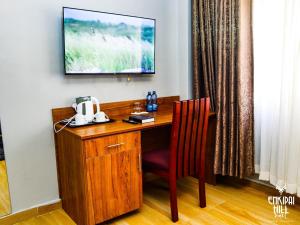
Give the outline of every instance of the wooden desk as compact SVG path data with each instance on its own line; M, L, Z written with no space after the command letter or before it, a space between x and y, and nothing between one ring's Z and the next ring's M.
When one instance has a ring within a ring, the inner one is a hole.
M134 131L138 131L172 124L172 104L160 107L160 111L153 113L148 114L155 116L155 122L148 123L142 124L131 124L123 122L122 120L130 115L128 114L111 116L108 114L111 119L117 120L112 123L108 123L100 125L85 126L80 128L65 128L65 131L83 140L111 135Z
M169 133L172 121L172 102L180 98L177 96L158 98L159 106L159 111L153 114L155 118L155 122L144 124L132 124L121 122L130 112L135 101L129 101L114 103L101 104L101 110L107 113L111 118L116 120L116 122L99 125L95 125L78 128L66 128L55 136L57 163L60 195L64 209L78 225L93 225L105 221L141 207L142 203L142 190L141 149L146 152L149 147L168 147ZM67 108L52 109L53 119L54 122L71 117L75 113L73 109L69 107ZM213 138L210 137L207 157L211 157ZM212 163L208 164L209 179L213 177L211 168ZM210 134L213 134L214 126L212 122ZM214 113L210 117L214 119ZM144 100L137 100L140 102Z

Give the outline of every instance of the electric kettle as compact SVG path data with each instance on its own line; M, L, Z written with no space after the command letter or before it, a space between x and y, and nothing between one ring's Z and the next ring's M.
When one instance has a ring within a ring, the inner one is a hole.
M75 110L77 113L75 117L75 119L76 123L85 124L86 124L93 121L95 117L95 115L99 113L100 111L99 101L94 97L90 96L86 96L84 97L80 97L76 98L76 104L75 102L72 106ZM96 104L96 113L94 113L94 109L93 105ZM77 122L80 121L82 122Z

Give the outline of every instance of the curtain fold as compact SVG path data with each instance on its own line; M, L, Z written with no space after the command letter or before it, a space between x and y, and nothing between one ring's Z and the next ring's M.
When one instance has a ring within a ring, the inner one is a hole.
M193 46L193 64L194 98L205 97L211 97L211 109L217 113L217 119L216 142L215 150L214 173L218 174L234 176L242 178L246 176L251 175L254 171L254 146L253 98L253 72L252 53L251 0L193 0L192 20Z
M193 85L194 98L206 97L210 97L212 111L215 111L216 105L216 83L215 79L216 75L216 66L217 58L216 49L217 43L216 34L217 36L216 27L217 20L215 19L216 13L217 1L205 1L193 0L193 5L192 10L193 18L192 23L193 27L192 31L193 35L193 64L194 68Z

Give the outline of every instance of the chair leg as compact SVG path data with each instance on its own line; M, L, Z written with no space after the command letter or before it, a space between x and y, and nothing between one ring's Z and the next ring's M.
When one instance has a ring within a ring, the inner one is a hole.
M176 178L174 179L175 178L171 178L169 179L170 193L170 198L171 214L172 220L173 222L177 222L178 220L178 209L177 202L176 185Z
M199 195L200 207L202 208L206 207L206 201L205 186L205 182L204 178L199 178Z

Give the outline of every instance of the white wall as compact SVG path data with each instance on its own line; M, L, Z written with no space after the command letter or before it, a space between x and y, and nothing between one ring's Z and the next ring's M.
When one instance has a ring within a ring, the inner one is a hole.
M180 94L182 99L188 99L192 98L192 51L191 47L192 43L191 41L192 37L191 16L191 0L178 0L177 6L178 10L177 9L178 31L178 52L177 57L178 55L179 68L178 73L179 71L179 82Z
M188 31L188 1L158 0L79 0L75 1L67 0L54 1L50 0L29 0L25 1L9 0L2 0L0 10L0 77L0 113L7 164L13 212L29 208L33 206L55 200L59 198L56 171L55 153L51 123L51 108L71 105L75 96L92 95L96 97L102 102L118 101L122 100L144 98L148 90L156 90L160 96L180 95L184 98L189 98L189 60L185 57L189 56L188 42L188 33L178 33ZM156 60L156 75L142 78L135 78L129 83L125 77L104 76L100 77L93 76L67 77L63 75L62 36L61 19L63 6L67 6L153 18L157 19ZM184 4L183 11L182 15L181 8ZM182 21L179 14L184 17Z

